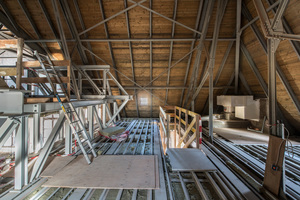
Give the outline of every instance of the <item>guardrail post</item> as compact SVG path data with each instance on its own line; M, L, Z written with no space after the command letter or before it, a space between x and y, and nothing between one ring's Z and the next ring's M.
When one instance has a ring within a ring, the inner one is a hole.
M167 138L167 150L169 148L169 144L170 132L170 116L171 115L167 114L167 134L166 132Z
M178 138L180 142L181 136L181 108L177 108L179 109L179 117L178 130L178 134L179 138ZM177 145L178 144L174 145L177 146Z
M198 150L199 146L199 140L200 136L199 127L199 122L200 116L198 115L195 116L196 118L195 128L196 132L196 147Z

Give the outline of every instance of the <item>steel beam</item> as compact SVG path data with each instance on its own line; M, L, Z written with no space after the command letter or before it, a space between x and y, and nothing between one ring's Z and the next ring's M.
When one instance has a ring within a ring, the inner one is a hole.
M280 41L278 40L272 39L268 39L268 66L269 70L268 71L268 91L269 113L268 117L270 126L270 133L273 135L277 135L277 130L276 123L277 125L276 112L276 105L277 101L276 88L276 74L275 59L276 61L275 53Z
M94 139L94 111L93 106L88 106L87 108L88 120L88 124L89 128L88 131L89 129L90 138L93 139Z
M83 63L84 64L88 64L88 60L86 55L82 47L83 46L80 39L74 20L72 16L72 14L69 8L67 1L65 1L59 0L61 8L65 17L67 24L72 35L75 39L78 52Z
M112 65L115 70L114 69L116 80L119 84L120 80L118 74L116 70L117 68L113 52L111 43L112 42L108 41L108 45L111 59L112 61ZM102 0L99 0L99 5L101 13L101 16L103 20L106 18L105 13L103 7ZM105 21L104 26L106 37L109 41L110 37L107 24ZM126 112L124 108L123 113L126 118ZM120 96L122 94L121 91L121 89L119 89Z
M58 26L61 42L62 40L62 43L64 55L66 59L70 60L70 56L66 40L65 35L63 30L63 26L61 20L60 14L57 3L57 0L50 0L52 1L52 5L55 16L55 18ZM75 84L74 82L73 84Z
M21 38L29 40L33 39L16 23L16 22L14 18L12 16L8 8L4 2L3 0L0 0L0 4L3 9L3 11L0 11L0 20L2 24L18 37ZM41 53L46 54L45 50L38 44L28 44L28 48L29 47L32 49L34 49ZM5 15L4 13L5 11Z
M83 20L82 17L78 3L78 0L73 0L73 4L74 4L77 15L81 26L82 30L85 30L86 28ZM87 42L87 47L91 52L92 50L92 48L90 42ZM91 56L92 62L95 66L96 65L96 61L94 56ZM87 38L88 38L88 34L86 33L84 33L84 37ZM80 41L82 42L81 39ZM78 32L77 33L78 35Z
M5 122L4 122L0 128L0 149L1 149L13 132L18 126L20 122L15 119L7 118Z
M96 119L96 121L98 125L100 130L104 129L103 128L103 123L98 115L98 114L97 110L95 106L93 106L94 114L96 116L94 116Z
M239 73L240 55L240 43L241 35L240 31L241 21L241 8L242 0L237 0L236 18L236 45L235 62L235 94L238 94L238 83L239 77L238 79Z
M146 42L144 43L151 42L172 42L170 41L177 42L191 42L196 40L196 41L200 39L199 37L194 37L192 38L88 38L82 39L79 41L84 42L96 42L100 43L105 42ZM24 42L29 44L32 43L38 43L43 42L52 43L61 42L61 40L59 39L28 39ZM222 42L235 41L236 39L237 38L225 37L222 37L218 38L218 41ZM66 39L67 42L75 42L75 40L73 39ZM205 38L205 41L212 41L212 38L207 38L209 37Z
M249 64L249 65L254 73L260 84L262 88L264 93L265 93L266 97L268 97L268 89L267 85L264 80L254 62L250 54L246 48L246 47L241 41L241 49L247 60ZM282 119L287 127L290 131L290 132L295 130L294 129L290 124L285 118L281 110L277 104L276 109L276 111L278 115L278 118Z
M87 29L79 33L79 36L99 26L102 24L103 24L123 13L124 13L141 4L145 2L147 0L142 0L138 2L136 2L138 3L134 2L134 5L130 6L127 8L107 18Z
M208 67L209 71L209 127L209 133L210 141L213 142L213 70L215 63L215 57L217 44L217 40L216 39L218 38L220 27L225 11L228 0L221 1L219 0L218 2L217 15L213 34L213 38L215 38L215 40L213 40L210 54L209 65Z
M203 4L203 0L201 0L199 3L198 12L196 20L195 29L198 30L200 18L202 10ZM186 70L184 81L184 84L182 85L186 86L188 75L190 67L192 56L192 54L190 54L188 60ZM183 106L182 104L183 102L184 91L186 90L182 89L182 91L180 101L180 105ZM190 51L194 48L196 40L193 40L191 44ZM193 37L196 37L196 33L193 33ZM206 3L208 2L206 1L205 1Z
M241 71L239 73L239 77L242 83L247 91L247 92L249 95L253 95L253 93L250 88L247 82L247 81Z
M194 63L193 71L192 76L189 87L189 89L187 92L185 100L184 107L187 107L188 101L191 94L195 87L195 85L197 81L197 77L199 70L202 51L204 47L204 39L205 39L208 28L214 5L214 0L210 1L209 0L205 15L204 22L203 20L202 32L197 49L196 59ZM204 14L203 12L202 17Z
M127 103L128 101L129 100L125 100L120 106L116 112L115 112L111 118L106 124L107 125L108 125L117 117L120 112L124 107Z
M16 133L15 152L15 167L14 172L15 170L15 176L14 178L15 182L14 186L15 190L21 190L23 186L28 184L28 116L24 116L20 117L20 122L21 122Z
M32 174L31 172L30 182L32 182L35 178L39 177L40 174L48 157L53 146L55 142L59 132L65 120L65 116L64 113L61 113L47 140L44 146L41 151L39 156L36 161L33 167Z
M286 17L282 17L282 21L283 27L286 33L290 34L294 34L293 30L292 29L285 18ZM290 40L289 41L291 44L297 55L300 61L300 46L299 42ZM271 2L272 4L273 5L268 8L273 7L269 10L272 10L274 14L275 14L277 10L277 5L278 5L280 1L276 1L276 2L273 0L267 0L267 2L270 6ZM276 5L276 6L272 6L275 5ZM268 12L268 9L267 10Z
M48 12L46 7L43 1L44 0L38 0L40 6L43 13L50 28L56 39L59 39L59 35L55 28L55 27ZM62 46L61 41L58 41L58 43L62 49Z
M217 41L216 37L217 38L219 34L219 31L223 16L225 12L225 9L227 4L227 0L222 2L225 4L219 5L222 7L220 8L218 3L218 9L220 9L218 13L215 23L214 32L214 36L213 36L215 39L212 44L210 51L210 58L208 62L208 68L202 79L193 96L192 97L192 101L194 101L197 97L199 95L200 91L204 84L208 76L209 75L213 75L213 71L209 71L211 70L209 69L214 67L216 50ZM210 80L212 81L209 87L211 90L212 92L213 88L213 79Z
M163 103L165 103L165 101L160 98L149 91L145 89L144 90L145 85L144 87L140 85L131 79L130 78L120 71L116 69L115 69L117 72L123 76L128 80L133 83L141 89L139 90L143 90L148 93L153 97L162 102ZM156 80L170 69L174 67L175 66L180 62L188 55L193 52L196 48L195 47L192 51L187 54L182 58L175 63L169 68L165 71L163 72L154 79L147 84L146 86L150 85L150 84ZM98 56L94 54L96 58L97 58L101 60L102 59Z
M150 77L150 81L152 81L153 77L153 55L152 42L151 40L149 45L150 56L149 63L150 67L150 71L149 73ZM149 12L149 30L150 40L152 37L152 12ZM150 102L150 116L152 119L153 115L153 99L151 95ZM149 0L149 8L152 9L152 0ZM153 92L152 89L150 90L151 94ZM151 85L152 87L152 82Z
M289 82L285 75L282 71L279 65L275 59L275 61L276 71L287 92L292 100L299 113L300 113L300 103L297 97L289 83ZM263 36L256 25L257 24L252 24L251 27L254 33L257 38L263 49L267 56L267 43ZM248 21L252 21L252 17L249 11L245 5L243 3L243 15L246 17Z
M132 71L133 81L136 82L135 77L134 64L132 48L131 42L129 42L129 46L130 56L131 65ZM129 15L127 10L125 13L126 18L126 22L127 28L128 38L131 38L130 28L129 19ZM134 92L136 107L137 117L139 118L140 116L138 102L138 97L135 89ZM127 7L127 0L124 0L124 4L126 10ZM136 4L135 1L134 3Z
M170 67L172 63L172 59L173 47L173 41L171 41L170 45L169 56L168 67ZM173 20L176 20L177 6L177 0L175 0L174 3L173 16ZM172 24L171 37L174 38L175 32L175 23L173 22ZM169 70L167 76L167 86L169 86L170 78L170 74L171 70ZM168 96L168 89L166 89L166 96L165 101L167 104Z
M42 38L42 36L37 27L31 16L31 15L28 10L28 9L25 4L23 0L18 0L18 2L21 8L30 24L36 34L39 40L40 39ZM51 58L53 58L51 53L48 48L46 44L42 42L42 46L45 50L50 57L51 55Z

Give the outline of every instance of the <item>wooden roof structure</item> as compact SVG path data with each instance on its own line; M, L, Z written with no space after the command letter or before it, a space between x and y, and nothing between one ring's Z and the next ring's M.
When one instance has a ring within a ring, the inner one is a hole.
M24 38L25 44L43 53L50 53L54 59L63 60L68 52L73 63L84 64L111 65L111 71L134 99L126 104L126 117L157 117L159 112L159 105L175 105L189 108L194 106L195 112L202 114L208 112L209 79L207 75L209 67L213 68L214 96L225 94L250 94L257 97L266 98L268 94L268 61L267 40L262 29L257 10L253 0L231 0L225 1L217 0L213 1L203 0L106 0L32 0L28 1L20 0L0 0L0 22L18 37ZM300 130L300 75L298 67L300 63L300 47L299 40L287 39L281 41L276 52L277 85L277 98L279 109L279 118L284 117L295 129ZM284 32L290 34L300 34L300 1L290 0L284 10L282 21ZM276 11L283 1L263 0L263 4L270 19L274 18ZM93 91L87 81L83 81L83 93L92 94ZM120 94L118 89L112 85L113 94ZM236 44L240 37L240 45ZM98 76L95 71L93 78Z

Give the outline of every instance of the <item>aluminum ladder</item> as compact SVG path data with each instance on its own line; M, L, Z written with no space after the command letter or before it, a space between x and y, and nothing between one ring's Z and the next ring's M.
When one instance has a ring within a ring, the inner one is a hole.
M44 63L43 62L36 50L34 53L40 63L43 70L52 88L53 92L57 99L62 109L71 129L73 134L74 134L80 148L88 164L92 163L88 155L87 151L91 151L93 156L97 158L97 154L91 142L91 139L75 108L74 107L68 96L64 86L49 57L46 57L50 67L52 70L54 74L52 74L56 79L60 86L62 90L62 95L63 93L66 98L67 102L63 103L60 98L59 94L57 91L55 86L50 77L49 73L48 73ZM90 130L91 132L94 130Z

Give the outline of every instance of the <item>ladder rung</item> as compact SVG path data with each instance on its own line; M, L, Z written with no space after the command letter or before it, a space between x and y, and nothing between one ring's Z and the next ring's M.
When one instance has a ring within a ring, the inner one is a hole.
M75 132L78 133L76 134L83 132L83 130L79 130Z
M79 120L75 121L72 121L71 124L73 124L77 122L79 122Z

